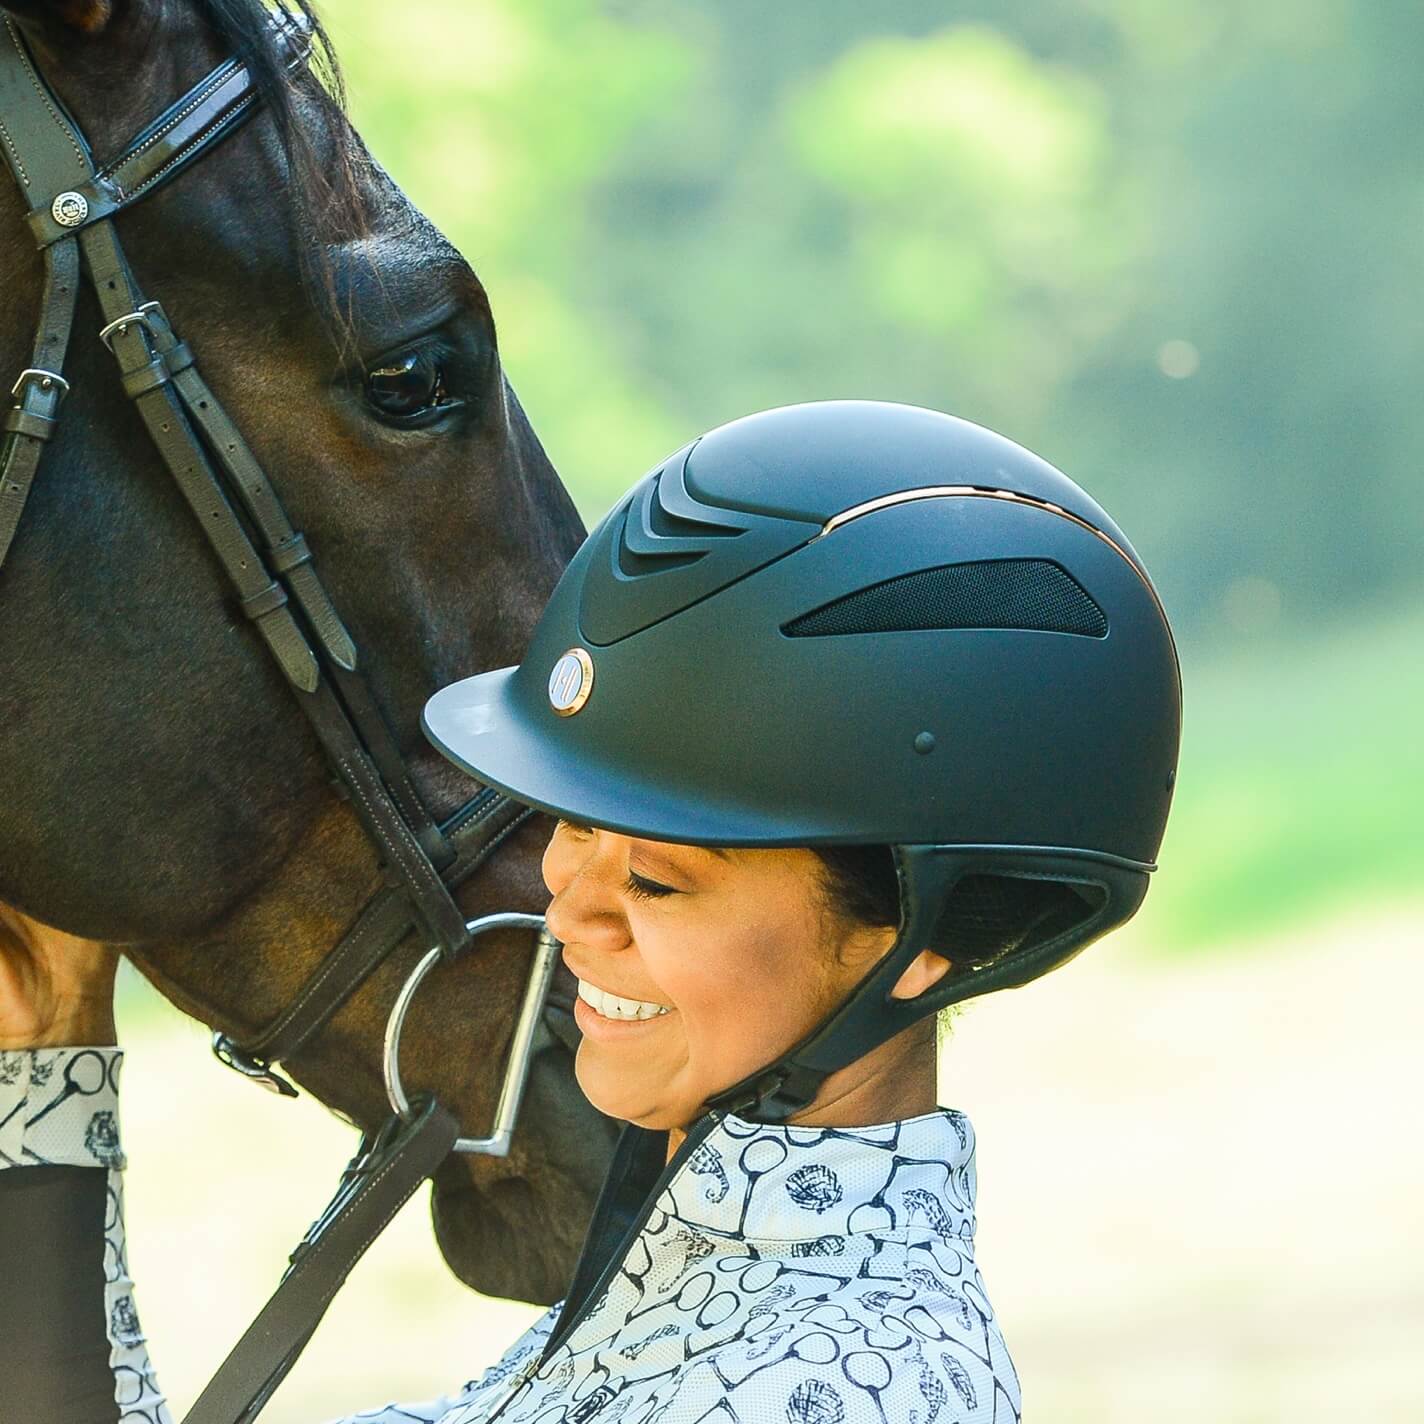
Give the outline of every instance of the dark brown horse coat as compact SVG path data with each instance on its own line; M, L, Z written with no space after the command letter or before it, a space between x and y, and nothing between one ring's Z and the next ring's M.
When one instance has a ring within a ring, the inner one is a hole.
M271 658L248 626L96 338L100 313L84 291L65 373L73 387L0 580L0 934L39 934L44 926L119 946L173 1002L213 1025L243 1035L269 1022L381 884L377 863ZM364 657L365 673L428 802L446 814L469 796L470 785L422 743L417 718L426 695L458 676L515 662L553 584L583 532L502 370L488 297L473 271L369 156L335 104L305 77L289 81L269 57L267 111L198 165L115 221L141 284L163 304L275 485ZM612 1136L572 1083L568 1022L555 1008L510 1158L454 1160L438 1177L434 1214L442 1251L465 1282L493 1293L549 1302L563 1291ZM264 19L255 0L10 0L40 65L102 160L229 52L263 62ZM474 1134L485 1130L530 947L526 935L484 940L413 1011L403 1062L408 1087L435 1086ZM424 946L413 935L293 1066L296 1078L341 1113L369 1126L384 1114L378 1035L397 986ZM0 368L26 366L41 270L13 185L0 183ZM548 826L532 821L459 894L467 913L544 907L537 862Z

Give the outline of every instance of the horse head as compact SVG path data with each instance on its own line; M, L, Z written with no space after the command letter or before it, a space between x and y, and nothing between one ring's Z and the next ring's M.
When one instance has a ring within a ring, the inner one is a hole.
M503 373L487 292L470 267L370 156L310 64L294 62L260 0L4 0L0 41L25 50L101 163L231 54L244 61L261 107L219 147L111 218L139 288L152 297L271 484L341 622L373 717L386 723L415 795L438 826L469 798L471 785L423 742L418 715L430 692L461 675L515 662L583 527ZM112 358L136 338L83 283L63 372L70 388L0 574L0 896L10 933L43 926L119 947L171 1001L238 1040L249 1040L280 1015L392 877L341 779L260 632L263 617L289 618L315 643L320 631L264 596L241 597L241 550L225 565L201 527L204 516L156 453L154 417L142 415ZM441 1251L464 1282L491 1293L549 1302L563 1291L611 1144L612 1126L586 1103L572 1078L571 981L562 969L509 1156L451 1158L437 1176L433 1207ZM403 1081L436 1090L473 1135L490 1119L532 944L528 933L493 934L437 971L443 987L422 992L404 1034ZM413 930L290 1061L291 1075L336 1111L369 1128L386 1116L379 1046L388 1008L430 938ZM26 368L45 274L18 185L0 180L0 370ZM549 827L534 818L511 827L503 845L454 891L463 917L546 905L538 861ZM182 361L153 350L157 316L141 347L171 388ZM233 490L236 523L265 560L258 529ZM303 5L301 32L322 56L323 32ZM201 435L215 462L222 433Z

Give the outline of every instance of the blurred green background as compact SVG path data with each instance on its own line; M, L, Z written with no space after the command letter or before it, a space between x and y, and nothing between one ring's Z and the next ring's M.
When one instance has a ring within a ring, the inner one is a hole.
M1420 348L1424 10L1412 5L1303 0L1165 5L1148 0L893 0L768 4L742 0L425 0L405 6L342 0L327 15L347 71L353 117L379 159L468 256L491 294L505 365L548 451L591 523L633 479L694 434L753 410L806 399L874 396L941 408L1001 430L1059 465L1106 504L1152 570L1181 641L1187 706L1178 801L1147 915L1163 948L1200 949L1241 928L1267 928L1351 899L1424 888L1424 753L1416 727L1424 684L1424 408Z
M985 3L718 0L330 0L324 11L346 70L353 118L375 155L469 258L491 295L505 365L536 430L591 523L631 481L700 431L753 410L811 398L876 397L939 407L1003 431L1062 467L1110 509L1153 572L1180 639L1187 705L1176 805L1153 890L1134 925L1039 985L968 1006L944 1052L942 1098L971 1112L980 1140L980 1260L1023 1378L1031 1420L1414 1421L1424 1416L1417 1347L1424 1320L1424 1143L1399 1125L1420 1070L1418 1003L1424 998L1424 565L1421 224L1424 219L1424 9L1370 0L1001 0ZM264 1297L283 1254L323 1198L349 1142L310 1100L278 1107L203 1061L202 1036L128 982L130 1221L149 1328L174 1401L190 1397ZM417 1207L372 1252L269 1414L279 1424L446 1388L496 1358L531 1310L469 1296L445 1276Z

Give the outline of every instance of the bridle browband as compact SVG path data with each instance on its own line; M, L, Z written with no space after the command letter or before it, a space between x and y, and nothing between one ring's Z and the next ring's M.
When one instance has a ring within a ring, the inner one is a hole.
M96 168L83 134L43 78L14 20L6 15L0 43L0 146L29 208L27 221L44 258L44 286L32 357L16 382L0 448L0 568L10 548L46 442L52 437L68 386L63 374L83 261L104 317L99 337L118 362L122 384L235 591L240 607L266 643L316 734L343 792L380 857L387 881L276 1019L244 1043L215 1032L213 1047L221 1061L272 1090L294 1097L297 1089L271 1066L300 1052L412 929L423 932L443 959L453 958L470 942L469 928L452 894L531 812L502 794L485 788L442 824L433 819L359 668L358 651L316 572L307 541L292 526L263 468L199 373L192 350L178 338L162 306L140 292L111 220L213 149L255 113L260 97L246 66L229 58L141 131L114 161ZM292 70L306 64L312 44L306 24L279 10L270 17L274 35Z

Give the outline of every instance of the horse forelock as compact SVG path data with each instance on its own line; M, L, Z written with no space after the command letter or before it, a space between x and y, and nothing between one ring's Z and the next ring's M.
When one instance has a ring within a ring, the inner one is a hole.
M267 110L288 163L289 198L297 214L297 228L311 238L301 252L305 272L322 295L336 345L344 352L353 344L349 318L343 307L329 257L332 248L361 239L372 229L372 208L381 185L373 187L368 153L346 116L344 80L335 49L311 0L282 0L281 8L310 33L310 55L305 65L294 68L270 21L274 10L260 0L191 0L194 9L215 35L219 48L244 61Z

